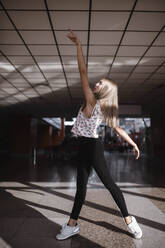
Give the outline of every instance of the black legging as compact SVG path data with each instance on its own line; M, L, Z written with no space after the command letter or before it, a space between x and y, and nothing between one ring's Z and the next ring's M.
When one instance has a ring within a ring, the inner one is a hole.
M120 188L116 185L111 176L104 157L104 149L102 141L98 138L92 138L80 137L82 138L78 138L79 142L79 152L78 156L77 175L77 189L75 197L74 202L73 208L71 213L70 218L77 220L86 196L87 186L89 176L92 166L92 164L94 168L99 177L106 188L108 189L115 201L121 211L123 217L129 216L128 212L124 197Z

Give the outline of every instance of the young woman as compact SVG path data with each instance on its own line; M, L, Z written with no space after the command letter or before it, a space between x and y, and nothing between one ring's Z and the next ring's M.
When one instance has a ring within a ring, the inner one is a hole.
M118 89L116 84L111 80L107 78L103 78L95 84L93 91L89 85L85 61L83 56L81 44L76 35L70 30L70 33L66 36L77 45L77 55L78 63L82 86L85 98L85 105L81 107L73 127L72 131L78 138L80 146L79 151L79 159L77 169L77 188L73 208L68 223L63 224L60 233L55 237L59 240L62 240L79 233L80 229L77 222L82 206L85 200L88 178L91 170L91 166L93 166L99 177L102 182L109 191L120 210L124 220L127 225L129 232L132 233L133 237L139 239L142 237L142 231L134 216L130 216L128 212L124 197L120 189L111 177L110 173L105 161L103 144L98 136L97 129L103 120L108 126L114 129L117 133L119 135L132 146L137 160L140 153L138 147L125 131L118 126Z

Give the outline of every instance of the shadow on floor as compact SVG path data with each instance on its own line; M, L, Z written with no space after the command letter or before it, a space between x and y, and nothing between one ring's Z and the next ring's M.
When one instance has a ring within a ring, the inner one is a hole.
M1 241L3 240L4 243L7 244L13 248L30 248L28 247L35 248L39 248L44 247L49 248L67 248L71 247L78 248L82 248L86 247L91 248L95 247L98 248L103 248L103 247L85 238L80 235L77 235L63 241L58 241L55 237L57 233L58 233L60 229L60 225L50 220L30 206L28 205L33 205L29 201L23 200L13 196L12 194L0 188L1 205L0 206L0 231Z

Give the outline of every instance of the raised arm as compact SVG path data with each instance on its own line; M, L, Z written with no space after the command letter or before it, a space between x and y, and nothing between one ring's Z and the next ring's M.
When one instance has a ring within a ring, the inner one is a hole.
M71 29L70 32L67 36L69 39L77 45L77 58L78 64L80 75L82 86L85 97L85 98L87 105L89 104L93 106L95 104L96 100L94 95L89 85L88 79L86 66L82 50L82 47L80 42L75 34L74 34Z

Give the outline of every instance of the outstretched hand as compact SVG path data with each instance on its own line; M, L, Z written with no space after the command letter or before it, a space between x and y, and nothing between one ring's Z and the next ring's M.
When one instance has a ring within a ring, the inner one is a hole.
M80 42L77 37L71 29L68 30L70 31L67 35L67 37L73 42L74 42L77 46Z
M140 152L137 146L137 145L133 147L133 151L136 156L136 159L138 159L140 155Z

